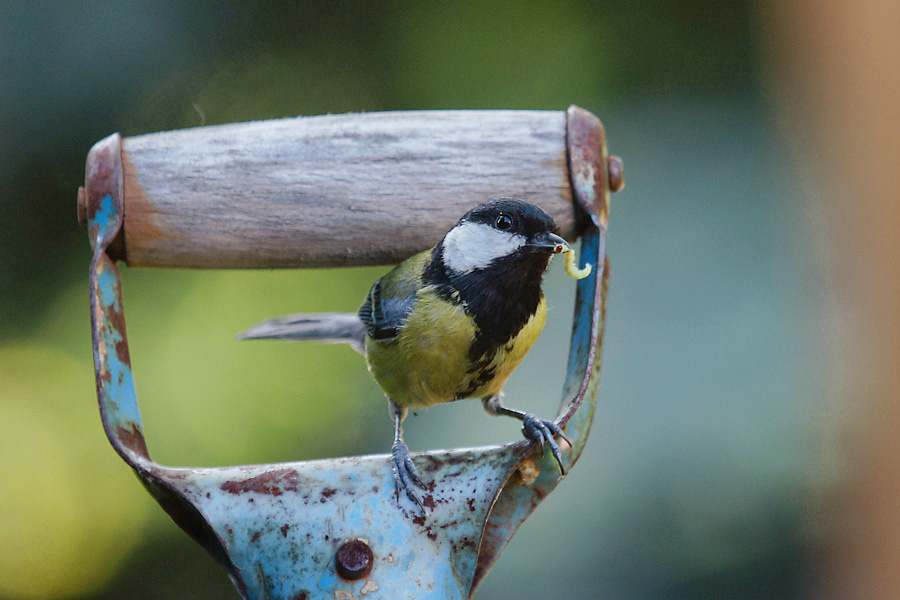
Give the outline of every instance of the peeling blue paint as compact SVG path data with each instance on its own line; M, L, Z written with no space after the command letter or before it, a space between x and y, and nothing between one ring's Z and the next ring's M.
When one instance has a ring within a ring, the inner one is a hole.
M129 430L134 426L141 429L141 422L131 366L120 353L125 342L124 333L118 329L112 319L106 319L104 326L99 329L100 340L105 353L104 372L110 375L102 378L102 396L104 401L107 423L114 428L122 427ZM121 313L122 309L118 285L119 281L114 265L101 263L105 268L100 269L97 276L98 286L98 300L106 316L110 311Z
M95 211L93 217L89 222L90 231L94 232L92 244L95 247L101 244L101 240L107 232L115 228L118 219L119 213L112 195L106 194L101 199L98 206Z

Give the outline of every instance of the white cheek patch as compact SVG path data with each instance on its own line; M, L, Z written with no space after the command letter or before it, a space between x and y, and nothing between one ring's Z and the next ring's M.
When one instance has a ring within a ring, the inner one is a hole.
M470 222L466 222L454 228L445 236L443 244L443 258L446 266L459 273L467 273L477 269L485 269L493 260L511 254L524 245L527 240L523 236L498 230L486 224Z

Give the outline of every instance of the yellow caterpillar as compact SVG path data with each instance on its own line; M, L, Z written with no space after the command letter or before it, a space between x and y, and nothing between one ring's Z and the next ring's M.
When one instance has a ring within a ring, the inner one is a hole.
M569 249L565 251L566 256L565 259L565 272L571 277L575 279L582 279L586 277L591 273L592 265L588 263L582 268L578 268L576 264L575 250Z

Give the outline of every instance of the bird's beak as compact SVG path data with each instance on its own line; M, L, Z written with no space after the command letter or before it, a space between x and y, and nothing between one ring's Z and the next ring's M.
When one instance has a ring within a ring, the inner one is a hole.
M525 244L536 250L556 254L572 250L568 242L558 235L551 233L544 233L537 236Z

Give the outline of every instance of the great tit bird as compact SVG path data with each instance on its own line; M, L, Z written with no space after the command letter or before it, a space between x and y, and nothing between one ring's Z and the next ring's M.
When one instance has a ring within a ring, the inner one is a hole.
M549 447L564 475L560 450L553 436L568 440L555 422L505 407L501 402L501 388L543 331L547 309L540 282L553 254L572 251L567 242L554 232L558 229L552 217L536 205L514 198L496 198L467 212L434 248L411 257L377 280L357 313L298 314L266 321L237 336L241 339L275 338L349 344L365 356L370 373L387 396L394 427L392 466L398 499L401 489L421 507L421 501L413 486L425 488L402 438L402 424L408 409L469 398L480 398L488 414L510 416L522 421L524 437Z

